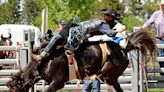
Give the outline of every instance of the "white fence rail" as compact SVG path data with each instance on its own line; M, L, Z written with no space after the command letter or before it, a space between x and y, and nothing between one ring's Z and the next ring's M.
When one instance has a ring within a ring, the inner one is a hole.
M160 73L164 73L164 67L162 67L156 66L153 70L150 68L146 68L147 70L147 74L148 84L148 88L164 88L164 75L160 75ZM163 62L164 64L164 57L157 57L157 62ZM164 44L157 44L158 49L164 49Z
M137 55L134 55L135 52L130 52L136 57L131 57L133 62L131 62L130 68L127 68L122 76L120 76L118 80L121 85L121 89L122 88L125 90L130 90L132 92L143 92L144 88L144 83L145 83L143 78L142 71L141 67L138 64L138 60L136 59L139 59ZM160 88L164 87L164 83L161 81L164 81L164 77L160 76L151 76L153 75L146 77L148 78L149 86L147 87L152 88ZM25 62L21 60L22 56L18 59L9 59L1 60L0 58L0 64L17 64L18 60L20 62L18 63ZM9 89L5 86L7 85L1 85L4 84L11 79L6 77L4 78L0 78L0 91L6 91ZM16 73L20 70L0 70L0 76L7 76L11 74L12 73ZM81 87L77 87L76 84L68 84L67 86L66 84L62 90L69 90L78 89L82 89L82 84ZM39 82L41 83L36 84L34 87L35 90L44 90L48 85L45 86L45 82L41 81ZM26 50L29 48L14 47L0 47L0 50L4 50L3 48L5 48L5 50L8 48L10 48L10 50L14 50L22 52L22 50ZM152 70L153 69L149 68L147 70L148 73L159 73L164 72L164 68L156 68ZM101 84L101 89L104 90L108 90L108 88L106 84ZM157 57L157 61L161 61L160 62L164 61L164 57ZM160 48L164 48L164 45L158 44L156 45ZM25 60L27 58L26 56Z
M13 51L14 53L15 55L16 53L16 57L11 59L5 58L7 59L0 59L0 65L2 65L4 67L3 65L8 65L6 66L11 68L7 69L4 69L0 70L0 91L7 91L9 90L6 85L6 83L10 80L11 80L10 76L12 75L10 74L14 74L18 72L19 70L20 69L16 69L16 66L20 68L22 67L20 66L24 66L26 65L21 65L23 64L19 62L27 62L27 58L26 60L22 58L20 58L20 54L22 57L27 57L27 54L23 54L20 52L25 51L29 50L25 47L26 48L19 46L0 46L0 51ZM24 64L26 64L26 63L22 63Z
M24 51L25 49L25 51L29 49L27 48L18 47L14 46L10 46L4 47L5 46L0 46L0 50L16 51L18 51L21 56L22 57L18 57L15 59L0 59L0 64L6 64L15 65L20 65L18 64L19 62L21 67L22 66L26 66L21 64L23 61L25 65L27 62L27 60L25 62L24 59L21 58L25 56L29 53L25 52L23 52L27 54L23 56L22 51L22 50ZM136 73L132 73L134 70L131 68L127 68L125 71L123 76L120 76L118 80L119 80L119 83L121 83L121 87L126 90L130 90L133 88L131 87L137 88L135 87L134 86L135 85L131 86L133 85L131 84L135 84L135 82L133 83L132 80L135 79L131 77L135 77L131 75ZM16 73L20 70L16 69L10 69L6 70L0 70L0 76L9 76L13 73ZM8 77L3 77L5 78L0 78L0 84L4 84L10 80L10 78ZM71 90L71 88L74 88L74 90L76 85L69 84L67 85L63 88L63 90L68 89L66 90ZM39 90L45 90L42 88L46 88L42 86L44 85L40 85L40 84L42 84L44 83L39 83L39 84L39 85L36 85L35 86L36 88L34 89ZM0 87L0 91L1 90L5 91L9 89L4 85L1 85ZM101 89L106 90L104 89L108 90L108 89L107 85L103 84L101 85ZM26 60L27 58L27 57L25 58ZM133 92L135 92L134 90ZM81 90L81 87L80 88Z

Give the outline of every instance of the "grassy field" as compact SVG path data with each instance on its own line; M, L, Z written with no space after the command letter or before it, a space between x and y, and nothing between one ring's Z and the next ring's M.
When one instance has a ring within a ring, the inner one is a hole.
M147 91L149 92L164 92L164 88L152 88Z
M164 92L164 88L152 88L147 91L149 92ZM66 90L64 91L57 91L60 92L83 92L79 90ZM108 92L106 91L101 91L104 92ZM127 92L126 90L125 92ZM128 92L130 92L129 90Z
M164 92L164 87L162 88L150 88L149 87L148 92ZM151 75L160 76L160 73L148 73L148 75ZM155 62L155 66L156 68L159 67L159 63L157 62ZM147 66L150 67L150 63L147 63Z

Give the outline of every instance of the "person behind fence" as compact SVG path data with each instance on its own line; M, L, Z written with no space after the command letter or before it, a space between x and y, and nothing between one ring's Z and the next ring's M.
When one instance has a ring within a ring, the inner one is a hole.
M68 23L67 22L65 19L61 19L58 23L58 26L55 30L55 32L60 32L62 30L63 26L64 26Z
M164 44L164 0L161 0L160 5L160 10L155 11L151 16L143 25L141 28L141 30L145 30L149 28L153 28L151 27L155 28L156 32L157 43L160 44ZM164 50L163 49L159 49L159 56L163 57L164 55ZM159 62L160 66L160 67L164 67L164 62ZM164 75L164 73L161 73L161 75Z
M67 43L72 43L70 44L74 50L78 46L73 44L79 43L78 44L82 43L81 39L82 40L86 39L86 34L92 33L94 31L100 31L102 33L112 37L116 35L116 33L124 31L125 28L123 27L119 29L115 30L111 29L118 23L115 21L118 17L118 13L113 9L108 9L104 11L103 10L104 18L103 20L95 19L88 21L80 23L78 19L79 18L75 18L71 21L65 26L63 28L59 33L53 36L49 43L41 53L40 55L36 55L32 53L31 54L31 58L39 64L42 61L52 53L54 53L51 51L54 51L56 47L60 42L62 39L66 39L67 41ZM67 40L70 38L74 38L76 39L72 40ZM73 41L79 39L78 42L70 42ZM71 34L72 31L76 31L72 33L78 33L76 34ZM84 35L85 37L84 39L81 35ZM74 37L81 37L82 38L76 38ZM73 37L69 37L72 36L74 36ZM78 34L79 33L81 34Z
M100 81L97 77L97 75L92 75L89 79L85 79L83 82L83 85L82 92L100 92L100 88L101 90L100 85L101 85Z
M48 29L46 33L40 38L41 42L47 41L51 39L52 36L53 38L53 34L51 29Z

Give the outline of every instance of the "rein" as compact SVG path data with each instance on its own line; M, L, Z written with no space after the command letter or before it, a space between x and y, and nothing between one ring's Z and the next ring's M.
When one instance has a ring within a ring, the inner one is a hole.
M74 53L72 51L68 50L65 51L65 55L66 55L68 59L68 63L71 64L73 64L75 72L76 72L78 79L82 80L82 78L78 68L77 62L74 56Z
M107 56L111 54L110 52L110 48L107 46L106 42L102 42L104 43L100 43L99 45L102 51L102 64L101 65L103 66L107 59Z

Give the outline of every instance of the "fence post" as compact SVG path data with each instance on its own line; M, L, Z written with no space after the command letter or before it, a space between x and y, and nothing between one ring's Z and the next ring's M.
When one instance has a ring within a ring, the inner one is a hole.
M31 29L29 29L28 32L28 55L27 53L28 57L28 62L31 62L30 52L32 47L31 46Z
M143 75L144 72L147 72L142 69L145 68L143 65L139 65L139 74L138 72L139 78L139 90L140 88L139 92L143 92L143 90L145 90L144 86L144 82L146 82L146 80L144 80ZM142 63L141 64L144 63L144 64L146 63L141 61L141 58L138 57L139 62L138 60L138 62ZM138 52L139 55L138 56L141 54L139 53ZM146 90L147 90L147 89L146 88Z
M28 48L26 47L22 47L20 53L20 64L22 70L27 64L28 60Z
M131 79L132 87L132 92L139 92L139 81L138 83L139 78L138 75L139 71L138 58L138 51L136 50L129 52L130 56L130 60L132 64L132 72L131 70L132 74L131 72L132 76L132 81Z

